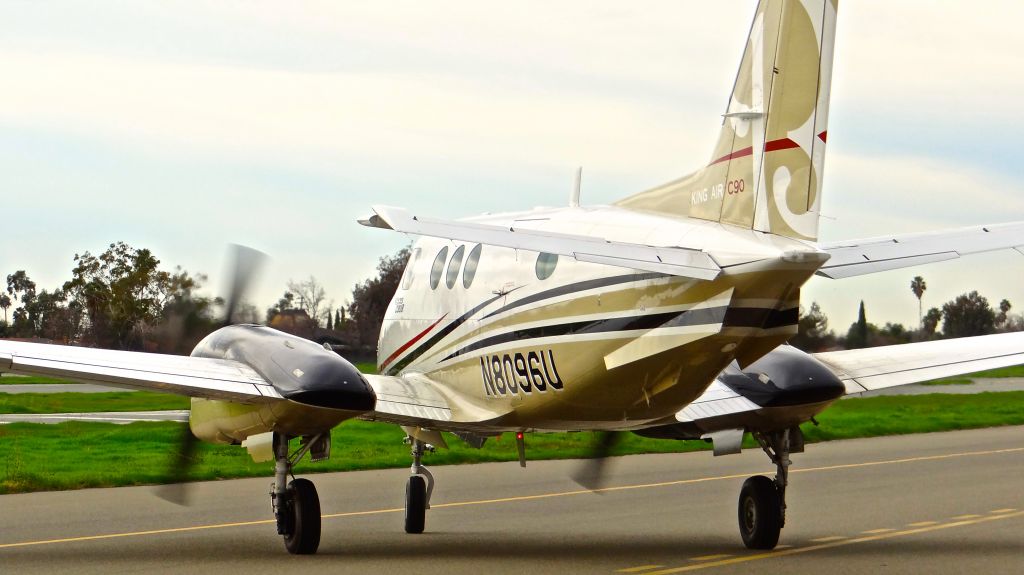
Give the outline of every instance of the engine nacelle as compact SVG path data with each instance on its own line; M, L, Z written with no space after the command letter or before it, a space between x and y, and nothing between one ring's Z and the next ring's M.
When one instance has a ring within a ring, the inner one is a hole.
M637 434L648 437L672 439L698 439L707 434L726 429L741 429L766 432L786 429L807 421L845 393L845 385L830 369L810 355L787 344L777 348L742 370L734 364L725 369L716 379L761 408L756 410L639 430Z
M189 425L196 436L207 441L222 443L238 443L251 435L274 431L296 436L322 433L343 421L375 408L376 395L356 367L340 356L311 341L263 326L253 325L234 325L222 328L203 339L192 352L191 356L233 360L246 364L272 385L281 396L288 400L256 404L246 404L217 400L193 399Z

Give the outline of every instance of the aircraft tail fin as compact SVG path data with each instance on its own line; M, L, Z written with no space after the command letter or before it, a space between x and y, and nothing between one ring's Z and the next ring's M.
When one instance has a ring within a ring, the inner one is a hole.
M696 173L616 202L621 207L711 220L795 238L813 240L817 239L837 6L838 0L760 0L711 162Z

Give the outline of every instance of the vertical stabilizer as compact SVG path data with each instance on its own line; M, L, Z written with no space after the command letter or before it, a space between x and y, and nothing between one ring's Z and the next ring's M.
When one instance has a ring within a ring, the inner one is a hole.
M619 201L617 205L627 208L701 218L801 239L817 239L836 18L837 0L760 0L718 139L709 165L694 174Z

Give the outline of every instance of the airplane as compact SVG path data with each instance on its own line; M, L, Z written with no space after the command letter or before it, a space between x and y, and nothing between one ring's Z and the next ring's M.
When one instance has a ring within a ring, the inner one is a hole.
M742 542L750 549L774 549L784 525L790 455L805 449L799 426L847 394L1024 363L1024 332L809 354L786 344L797 332L801 287L814 275L838 279L952 259L979 252L1013 248L1024 254L1024 222L828 243L817 242L838 0L760 0L711 160L695 173L602 206L580 206L578 178L564 207L445 220L378 205L360 224L419 237L381 327L377 374L363 374L340 355L316 343L260 325L226 325L202 340L188 357L0 341L0 372L55 376L77 381L183 394L193 398L183 454L195 440L244 446L256 461L275 461L271 502L278 530L290 554L315 554L321 539L320 503L314 484L304 477L287 481L299 459L324 460L331 452L330 430L351 418L400 425L406 431L413 464L406 488L405 532L423 533L435 481L421 460L427 451L446 444L445 431L478 448L487 438L513 432L522 464L526 461L526 437L533 432L599 431L593 465L578 477L587 486L601 485L603 459L621 431L670 440L711 440L715 455L737 453L745 434L751 434L776 466L776 477L752 476L741 485L737 516ZM242 250L230 302L237 301L256 256Z

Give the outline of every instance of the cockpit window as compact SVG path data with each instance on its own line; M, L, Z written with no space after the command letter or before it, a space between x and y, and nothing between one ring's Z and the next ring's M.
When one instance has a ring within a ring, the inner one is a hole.
M557 264L558 258L558 254L540 253L538 256L535 269L537 278L541 280L544 280L550 277L553 273Z
M415 248L407 264L402 278L401 285L402 289L406 290L410 288L413 282L415 273L415 267L422 253L422 248Z
M431 289L435 289L438 287L444 268L447 257L448 247L445 245L437 255L433 263L430 276L430 285Z
M463 273L463 286L468 289L472 284L474 280L482 249L482 244L477 244L470 252Z
M465 250L465 246L460 246L455 250L447 269L446 280L446 284L449 289L453 288L456 282Z

